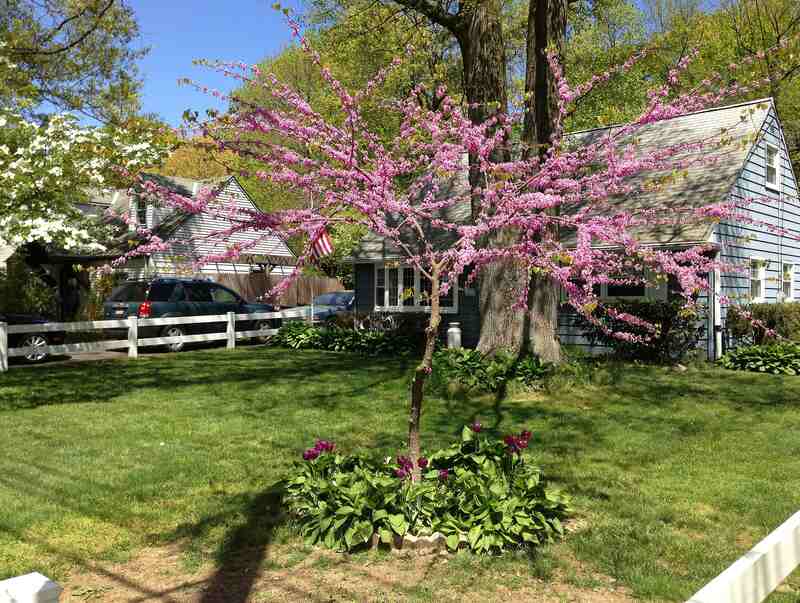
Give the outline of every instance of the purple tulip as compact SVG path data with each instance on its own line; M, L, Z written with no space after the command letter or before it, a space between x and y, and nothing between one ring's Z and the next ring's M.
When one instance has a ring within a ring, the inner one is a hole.
M316 444L314 449L321 453L324 452L332 452L335 447L335 443L325 440L317 440Z
M429 463L428 459L424 457L420 457L418 460L418 464L419 468L424 469L427 467Z
M475 421L468 427L475 433L480 433L482 429L482 425L479 421Z
M441 469L438 476L441 481L446 481L449 477L449 470L447 469Z
M406 470L402 468L399 468L395 470L395 474L398 478L402 479L406 478L408 474Z
M320 455L320 451L314 448L306 450L303 454L303 459L306 461L310 461L316 459Z
M531 440L532 436L532 432L525 430L523 430L520 435L521 439L527 442Z

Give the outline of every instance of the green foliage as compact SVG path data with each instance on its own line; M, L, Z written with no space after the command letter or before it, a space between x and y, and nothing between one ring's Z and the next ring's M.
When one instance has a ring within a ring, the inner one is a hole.
M78 111L104 122L120 123L137 112L140 106L138 94L141 84L136 63L150 50L137 43L139 28L132 8L126 2L109 2L105 0L7 0L0 11L0 100L4 106L14 106L34 114L44 102L66 111Z
M9 261L5 271L0 270L0 311L12 313L35 313L51 317L56 315L57 309L57 303L56 290L45 282L42 278L19 261Z
M417 348L415 337L395 331L381 331L346 329L335 325L324 329L313 326L303 321L292 321L286 323L270 341L270 345L299 349L313 349L340 352L351 352L366 356L404 356L412 354Z
M783 342L769 345L744 346L727 353L719 360L719 364L725 368L735 370L742 370L773 374L794 375L800 374L800 344L792 342Z
M763 344L773 338L767 335L767 330L774 331L778 336L795 341L800 341L800 304L792 303L761 303L742 306L731 306L726 317L726 326L733 337L737 339L747 339L758 345ZM757 325L753 325L753 320L758 321Z
M443 386L454 382L468 389L496 392L501 392L514 380L528 387L532 387L541 383L553 370L552 366L541 362L539 358L533 355L527 355L519 358L509 353L501 352L490 357L484 356L477 350L463 348L461 349L442 349L435 352L433 360L433 380L436 385Z
M624 301L609 303L597 308L596 316L612 333L622 331L650 339L646 341L628 341L614 337L580 315L576 319L577 325L592 345L602 345L611 348L615 356L621 359L660 363L669 363L681 360L696 347L703 333L703 328L700 315L683 307L681 299L672 301ZM621 313L627 313L656 326L655 333L644 327L629 324L609 315L608 309Z
M462 546L478 553L497 553L520 548L531 548L551 542L564 533L561 521L571 512L569 497L547 486L539 468L503 441L490 441L464 426L461 442L432 454L422 468L420 481L412 482L403 471L409 460L398 457L397 462L373 460L362 455L345 455L324 452L298 466L296 474L286 481L284 503L309 544L319 543L336 550L348 551L366 544L375 533L384 545L408 534L421 535L439 532L445 535L448 548L454 550ZM507 436L508 441L520 441L521 437Z

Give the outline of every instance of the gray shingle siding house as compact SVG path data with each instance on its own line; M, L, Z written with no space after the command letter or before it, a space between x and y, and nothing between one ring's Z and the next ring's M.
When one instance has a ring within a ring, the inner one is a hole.
M705 150L718 156L713 164L690 168L684 178L677 179L653 191L644 192L617 201L626 208L644 208L656 205L676 208L701 207L731 199L742 201L753 198L759 200L742 208L752 217L800 236L800 206L797 182L789 157L778 115L771 100L765 99L690 114L648 125L635 133L636 144L645 147L702 141L717 136L724 130L733 143ZM720 303L720 297L728 297L735 303L748 301L800 301L800 242L795 238L771 232L767 227L741 223L695 222L689 224L643 228L633 234L642 243L662 248L680 248L709 242L722 260L750 266L750 276L734 272L708 275L711 294L700 299L707 310L701 344L711 359L721 356L726 307ZM357 309L361 312L425 312L426 308L421 304L419 276L411 269L402 265L402 256L375 235L366 237L353 256ZM475 346L479 336L480 321L477 285L466 287L462 279L452 299L445 302L443 332L451 322L461 322L464 345ZM579 346L592 353L601 352L603 348L591 347L574 323L575 317L566 307L559 315L559 338L563 344ZM657 287L625 291L609 291L605 285L601 293L607 299L668 299L669 285ZM570 135L581 145L609 133L609 127ZM399 292L414 287L415 297L403 299ZM465 180L452 186L468 186Z
M81 209L88 214L100 214L110 207L117 212L128 211L137 223L150 229L171 246L169 252L159 252L130 260L123 268L131 277L186 275L192 260L224 251L227 243L257 243L247 249L239 260L205 264L200 270L201 275L248 274L256 263L266 266L276 275L289 274L296 258L284 240L276 234L242 232L233 234L224 242L217 237L204 238L216 231L224 230L230 223L206 213L188 214L169 207L148 203L139 196L125 191L115 191L111 195L95 196ZM182 178L147 174L144 177L187 197L193 197L204 187L212 186L220 189L218 200L226 205L233 204L244 209L252 209L256 207L244 189L235 177L221 178L215 181L198 181ZM123 237L122 248L126 244L128 237Z

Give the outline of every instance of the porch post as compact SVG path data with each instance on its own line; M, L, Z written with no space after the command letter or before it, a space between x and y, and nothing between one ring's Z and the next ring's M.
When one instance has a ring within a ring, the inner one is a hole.
M7 323L3 322L0 322L0 372L6 372L8 369L8 338Z

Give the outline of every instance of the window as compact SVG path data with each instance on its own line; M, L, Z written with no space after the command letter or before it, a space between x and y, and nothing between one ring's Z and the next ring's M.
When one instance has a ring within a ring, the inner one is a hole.
M211 293L214 302L226 304L237 304L240 302L240 298L232 291L219 285L210 285Z
M782 263L781 282L781 292L784 301L790 301L794 299L794 264L788 263Z
M208 285L203 283L192 283L184 287L188 301L195 302L212 302L212 298L210 293L210 289Z
M415 268L394 264L375 265L375 310L399 312L424 311L430 307L430 300L431 282ZM452 285L447 294L440 295L440 305L443 313L457 313L457 285ZM447 282L446 276L441 282Z
M129 282L121 285L113 291L109 298L109 301L116 302L142 302L146 300L147 286L146 282Z
M760 302L765 299L766 283L766 263L763 259L751 258L750 261L750 297L752 302Z
M175 283L165 282L154 282L151 286L148 295L148 300L157 302L178 301L178 299L174 293L177 294ZM180 291L182 294L182 286Z
M767 145L766 150L766 161L765 184L767 188L779 190L780 186L780 153L778 147Z

